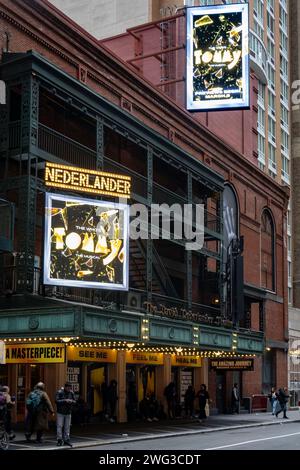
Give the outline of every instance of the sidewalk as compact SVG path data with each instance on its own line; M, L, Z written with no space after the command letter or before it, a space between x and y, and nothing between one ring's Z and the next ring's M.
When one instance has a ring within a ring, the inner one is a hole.
M268 413L262 413L235 415L219 415L209 417L206 421L201 423L197 420L187 419L163 420L159 422L109 423L93 423L82 426L73 426L71 432L71 438L74 448L82 448L124 442L163 438L191 434L197 434L243 428L281 424L287 424L293 422L300 422L300 411L291 410L287 414L290 419L277 418ZM67 447L56 447L56 440L54 428L48 433L44 435L44 443L40 444L33 442L26 442L23 432L19 431L15 432L16 438L10 443L10 450L60 450L69 448Z

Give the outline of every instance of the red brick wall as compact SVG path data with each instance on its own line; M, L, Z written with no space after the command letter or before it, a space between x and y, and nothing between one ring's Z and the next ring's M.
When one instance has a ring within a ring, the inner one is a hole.
M262 374L262 357L256 357L254 360L254 371L243 371L243 397L249 397L254 394L261 394L262 392L261 386Z
M217 136L221 138L231 147L245 156L250 161L257 165L257 159L252 152L257 151L257 135L253 130L257 130L257 80L255 76L251 75L250 91L251 109L247 111L213 112L209 113L201 112L192 114L193 119L205 126ZM147 56L161 51L161 38L162 34L157 24L146 28L134 30L134 37L129 33L122 34L114 38L104 39L100 43L113 52L116 56L125 61L133 59L143 55ZM166 65L162 64L158 58L162 56L148 57L130 63L135 66L135 70L151 83L156 86L160 84L166 67L169 80L185 77L185 48L178 51L167 53L163 55ZM185 81L159 88L167 93L184 109L185 105ZM184 41L185 27L183 18L178 20L176 27L173 21L168 24L172 40L169 47L181 46Z

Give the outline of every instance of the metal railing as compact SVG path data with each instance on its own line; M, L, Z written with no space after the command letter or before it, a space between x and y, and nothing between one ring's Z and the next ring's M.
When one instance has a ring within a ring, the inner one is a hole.
M20 148L21 140L21 130L20 121L13 121L9 123L9 149L13 150L16 149Z
M96 152L89 148L61 134L56 131L41 124L39 124L38 141L38 147L48 153L54 155L79 167L91 168L95 167Z
M44 125L39 122L38 133L38 147L45 152L59 158L64 162L69 163L77 167L90 168L95 168L96 155L95 151ZM153 185L153 203L161 204L164 203L171 205L176 203L182 206L187 203L187 199L183 196L176 193L154 182ZM126 173L132 177L133 183L133 192L146 200L147 194L147 178L131 169L126 168ZM205 210L204 215L205 227L215 233L222 234L223 229L222 220L220 217ZM9 122L9 144L11 150L19 149L21 136L20 121ZM107 171L115 171L124 172L124 166L117 162L109 158L105 157L104 168Z

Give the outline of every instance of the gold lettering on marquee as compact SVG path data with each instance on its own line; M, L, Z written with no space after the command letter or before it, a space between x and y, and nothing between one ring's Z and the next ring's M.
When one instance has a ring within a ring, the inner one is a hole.
M240 50L231 51L229 50L221 51L217 50L214 52L208 51L204 52L201 50L196 50L194 53L195 61L195 65L200 65L203 63L207 65L212 62L216 64L227 64L228 69L231 70L237 65L242 55L242 51Z

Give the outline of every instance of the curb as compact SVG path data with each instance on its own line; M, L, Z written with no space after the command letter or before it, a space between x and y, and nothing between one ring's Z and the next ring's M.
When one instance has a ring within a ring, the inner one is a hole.
M73 449L77 449L90 447L110 445L130 442L134 442L168 438L184 436L203 434L215 432L219 432L233 430L251 428L266 426L277 425L285 425L293 423L299 423L300 419L293 419L295 420L284 421L282 420L274 422L266 422L243 425L231 426L227 426L210 429L197 430L156 434L152 434L138 437L126 438L126 437L108 440L104 441L99 440L80 444L73 444ZM34 449L37 450L73 450L69 448L54 447L50 447L43 449Z

